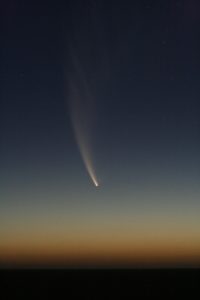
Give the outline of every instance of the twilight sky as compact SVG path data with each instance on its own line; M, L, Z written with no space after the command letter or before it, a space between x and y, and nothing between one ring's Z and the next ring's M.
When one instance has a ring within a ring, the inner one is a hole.
M46 264L64 266L116 265L131 266L180 264L197 266L200 262L200 125L199 89L200 81L200 5L198 0L129 1L79 0L40 2L31 1L3 0L0 5L2 25L1 29L0 84L0 262L2 266ZM100 187L94 187L94 178L98 181Z

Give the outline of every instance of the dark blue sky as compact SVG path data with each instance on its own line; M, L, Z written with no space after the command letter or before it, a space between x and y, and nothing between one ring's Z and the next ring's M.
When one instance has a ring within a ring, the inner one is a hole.
M53 232L52 243L58 235L61 241L66 229L66 240L71 235L75 241L84 240L84 236L96 237L97 245L99 240L105 242L103 232L112 232L121 217L122 228L117 241L126 240L125 232L133 230L133 241L143 234L144 240L153 233L155 224L160 224L161 232L157 240L152 239L156 250L161 240L170 239L170 234L177 233L176 240L178 245L185 239L192 240L193 250L187 253L196 253L200 246L200 236L197 230L200 224L198 215L200 194L199 184L200 156L199 86L200 74L200 5L197 0L161 1L87 1L46 2L9 0L0 2L1 16L0 97L0 215L3 216L0 234L4 237L0 243L0 257L7 244L12 245L12 235L27 226L27 237L36 236L35 246L41 239L34 219L37 214L39 224L52 224L45 227L44 232ZM100 188L95 190L86 170L78 148L77 137L78 133L81 137L81 143L85 143L97 177L100 183ZM71 120L74 112L76 125L81 117L79 128L74 130ZM86 228L82 235L77 235L73 230L78 227ZM139 224L138 234L132 223L143 224L142 232ZM57 226L57 218L61 220L61 225ZM93 225L98 230L90 232ZM20 239L13 242L20 246ZM167 232L167 224L172 224ZM92 243L89 238L88 245Z

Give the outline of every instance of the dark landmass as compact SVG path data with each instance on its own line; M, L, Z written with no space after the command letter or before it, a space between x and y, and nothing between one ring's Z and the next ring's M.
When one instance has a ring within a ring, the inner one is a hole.
M136 295L138 300L142 297L163 297L171 297L171 299L176 296L184 296L188 299L199 299L200 293L199 283L200 283L200 268L180 268L134 269L55 269L1 269L0 273L1 277L1 293L5 294L9 298L10 293L16 297L32 297L33 295L39 299L43 296L45 298L53 295L60 299L60 294L66 299L82 299L82 297L89 299L115 299L115 297L120 297L120 299L133 299Z

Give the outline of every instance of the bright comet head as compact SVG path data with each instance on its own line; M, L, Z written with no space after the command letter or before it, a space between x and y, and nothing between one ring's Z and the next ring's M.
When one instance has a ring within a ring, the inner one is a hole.
M95 186L95 187L99 187L99 184L96 179L94 175L95 174L89 173L92 180Z
M96 181L95 186L98 187L99 187L99 185Z

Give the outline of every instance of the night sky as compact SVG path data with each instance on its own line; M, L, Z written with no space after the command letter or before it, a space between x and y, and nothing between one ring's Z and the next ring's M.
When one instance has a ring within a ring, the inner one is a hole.
M64 266L103 266L184 265L197 266L200 262L200 108L200 4L198 0L175 0L101 1L95 0L37 1L2 0L0 6L1 21L0 54L0 265L46 264ZM94 173L99 186L97 188L90 176Z

